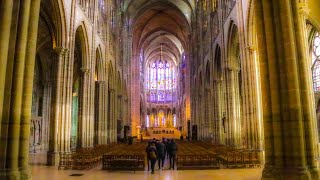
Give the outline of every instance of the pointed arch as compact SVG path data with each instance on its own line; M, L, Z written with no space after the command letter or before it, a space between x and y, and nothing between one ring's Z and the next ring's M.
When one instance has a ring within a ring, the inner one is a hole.
M214 61L214 74L215 80L221 80L222 76L222 63L221 54L221 50L219 45L217 45L215 50Z
M95 71L95 80L98 81L103 80L104 75L103 72L103 61L101 48L100 44L96 49L96 56Z
M88 68L90 64L89 61L90 58L89 53L90 55L89 47L88 36L86 28L84 22L82 22L76 29L75 33L75 37L74 46L80 50L81 50L81 57L80 56L79 59L81 58L81 61L80 63L82 68Z

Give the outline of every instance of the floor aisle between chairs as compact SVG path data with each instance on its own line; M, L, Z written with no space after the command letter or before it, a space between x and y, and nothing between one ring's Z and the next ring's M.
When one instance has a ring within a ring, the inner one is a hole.
M136 171L134 174L133 171L104 171L99 168L94 169L90 170L65 170L59 171L56 167L52 167L35 165L36 166L31 166L32 172L33 180L94 180L154 180L256 180L261 179L262 168L248 169L232 169L210 170L161 170L159 171L157 167L155 173L151 175L151 173L147 171Z

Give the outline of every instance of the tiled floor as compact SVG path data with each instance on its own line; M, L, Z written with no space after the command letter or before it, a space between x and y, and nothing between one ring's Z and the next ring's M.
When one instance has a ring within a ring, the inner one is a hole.
M166 166L164 170L156 170L155 174L151 174L147 171L138 171L135 173L132 171L116 171L112 172L108 171L104 171L99 168L94 169L90 170L79 171L73 170L59 170L55 167L51 167L45 166L45 154L42 155L30 155L30 161L32 172L33 180L65 180L69 179L74 180L136 180L256 180L261 179L261 175L262 169L234 169L212 170L166 170L167 168ZM84 174L81 176L69 176L73 174Z

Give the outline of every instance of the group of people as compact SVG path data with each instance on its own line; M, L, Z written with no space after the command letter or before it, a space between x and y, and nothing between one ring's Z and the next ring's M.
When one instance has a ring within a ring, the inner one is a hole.
M167 139L163 139L162 141L154 139L151 141L149 141L147 146L146 149L148 164L148 171L150 171L150 164L151 166L151 173L154 174L154 168L157 161L158 161L159 169L163 169L165 158L169 159L170 165L169 169L174 169L176 156L178 150L177 145L174 141L173 139L169 140Z

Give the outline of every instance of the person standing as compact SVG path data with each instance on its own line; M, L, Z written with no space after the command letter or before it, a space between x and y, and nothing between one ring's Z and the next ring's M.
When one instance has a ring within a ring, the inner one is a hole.
M156 145L157 150L158 154L158 163L159 169L163 169L165 157L165 145L160 141L158 141Z
M158 155L157 150L157 149L154 143L151 143L151 145L148 149L148 152L149 158L151 162L151 174L154 174L154 167L157 160Z
M147 155L147 163L148 171L150 171L150 163L151 163L149 155L149 150L152 143L153 142L149 141L147 146L146 147L145 151Z
M176 154L177 154L178 149L176 144L173 139L172 139L168 146L169 150L168 148L169 158L170 165L169 169L172 169L170 168L174 169L175 165Z
M165 139L164 144L166 148L166 158L169 159L169 147L170 141L167 139Z

